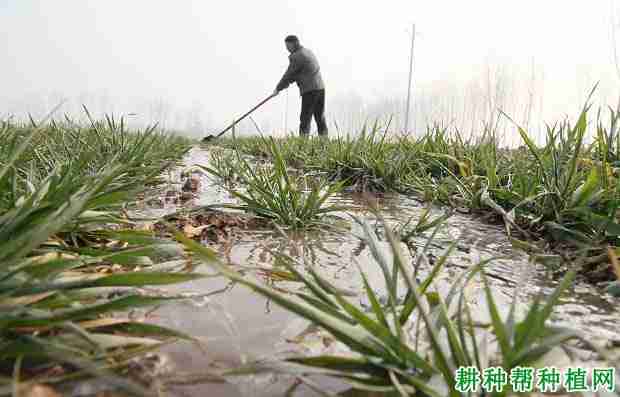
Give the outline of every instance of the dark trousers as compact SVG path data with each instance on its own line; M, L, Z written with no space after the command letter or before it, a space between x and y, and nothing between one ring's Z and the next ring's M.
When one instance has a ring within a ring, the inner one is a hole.
M308 136L310 133L311 120L313 116L317 125L318 134L322 136L327 136L328 132L325 116L325 89L320 90L316 90L305 93L302 96L302 102L300 118L300 131L299 129L300 136Z

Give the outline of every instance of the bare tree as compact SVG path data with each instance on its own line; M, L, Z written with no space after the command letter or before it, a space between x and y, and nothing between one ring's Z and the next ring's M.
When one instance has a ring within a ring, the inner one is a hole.
M619 26L616 21L616 15L618 11L614 6L614 0L610 0L610 20L612 48L616 73L619 80L620 78L620 65L618 57L617 45L617 41L616 34Z

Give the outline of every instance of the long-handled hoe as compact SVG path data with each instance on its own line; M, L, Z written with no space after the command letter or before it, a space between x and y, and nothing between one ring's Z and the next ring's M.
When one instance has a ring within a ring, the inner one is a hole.
M263 100L249 111L242 116L218 134L216 135L209 135L202 139L203 142L208 142L221 136L231 129L242 120L271 99L276 96L276 94L272 94Z

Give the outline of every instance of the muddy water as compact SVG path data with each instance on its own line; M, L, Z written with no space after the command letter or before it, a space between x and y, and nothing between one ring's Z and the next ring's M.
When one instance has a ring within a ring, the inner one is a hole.
M209 278L170 287L171 292L196 293L215 292L212 296L165 306L156 312L158 323L176 328L202 340L201 345L179 343L164 349L173 370L179 373L200 373L215 369L235 367L258 358L272 358L279 354L293 353L312 354L333 352L334 345L316 335L312 327L242 286L229 287L227 280ZM346 219L347 232L323 231L284 237L274 231L256 230L234 237L226 251L220 257L232 267L249 269L270 269L274 266L271 251L283 252L297 259L311 263L327 278L339 287L356 294L361 292L360 268L366 273L373 287L382 285L383 278L368 248L358 236L363 236L362 228L350 218L351 214L368 221L376 229L380 243L388 249L379 224L368 211L361 197L349 193L334 197L335 202L351 209L338 215ZM505 309L517 291L522 302L531 300L538 294L548 295L557 284L548 277L545 267L527 262L527 257L513 249L502 228L486 224L472 217L457 214L449 218L430 250L431 258L441 256L450 242L457 241L457 246L436 285L440 293L448 290L451 281L467 268L488 257L503 257L488 265L487 270L499 304ZM555 322L578 329L602 345L620 341L618 300L601 294L590 286L577 284L564 297L552 316ZM291 382L271 375L238 378L238 382L223 384L202 383L173 387L173 394L195 396L244 395L251 396L284 395ZM377 199L382 214L390 224L402 223L411 217L419 217L426 205L404 196L391 195ZM204 205L235 202L225 190L217 187L208 177L202 176L198 196L188 205ZM176 203L164 203L162 208L143 208L140 212L146 215L161 216L179 209ZM206 164L209 155L203 150L195 148L188 155L185 165ZM299 287L292 283L280 282L264 277L262 272L249 272L276 287L294 289ZM343 385L324 380L320 387L336 392L343 390ZM181 189L178 184L180 169L171 173L169 189ZM313 395L306 386L300 385L297 395ZM418 269L423 278L429 270L428 266ZM478 293L481 308L485 307L483 297ZM480 310L480 317L485 318L486 310ZM422 237L417 243L422 245L427 241ZM433 212L440 215L443 210L436 208Z

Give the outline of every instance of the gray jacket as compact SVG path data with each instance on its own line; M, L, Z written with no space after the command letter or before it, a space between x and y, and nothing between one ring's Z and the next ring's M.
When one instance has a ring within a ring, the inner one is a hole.
M320 71L318 62L315 56L309 49L299 46L299 48L289 55L289 65L286 71L277 86L277 90L280 91L288 87L291 83L296 82L302 95L308 92L318 90L324 89L324 85Z

